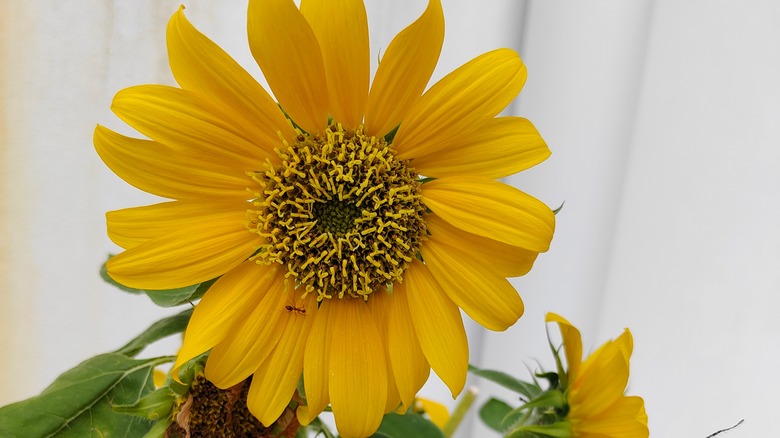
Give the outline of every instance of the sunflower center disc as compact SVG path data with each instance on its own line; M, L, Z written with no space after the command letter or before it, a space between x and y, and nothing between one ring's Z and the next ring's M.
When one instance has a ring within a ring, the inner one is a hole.
M321 135L300 134L295 144L286 144L277 150L281 163L275 165L267 164L265 171L251 174L260 187L255 191L254 209L249 211L249 229L265 238L267 243L255 256L258 263L280 263L287 268L287 278L291 278L308 293L318 293L318 299L349 296L367 298L370 293L382 286L401 280L403 273L417 253L426 233L424 220L425 208L420 199L418 175L407 161L396 159L394 150L381 138L367 136L361 127L354 131L346 131L339 125L332 125Z
M355 228L355 220L362 216L362 210L353 203L334 199L323 203L319 202L314 203L312 209L312 213L318 224L316 228L322 232L329 233L339 236L343 236L351 230Z

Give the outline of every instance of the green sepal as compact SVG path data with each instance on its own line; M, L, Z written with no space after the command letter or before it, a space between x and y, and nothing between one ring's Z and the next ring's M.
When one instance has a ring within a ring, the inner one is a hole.
M189 388L195 380L198 375L202 373L205 367L205 362L209 353L206 352L184 363L178 370L178 376L179 382L171 378L170 386L174 391L181 395L185 395L189 392Z
M531 432L523 430L516 430L511 432L511 436L513 438L541 438L540 436ZM505 435L505 438L509 437L510 435Z
M557 376L560 382L560 386L563 390L567 389L569 384L567 370L563 366L560 356L560 348L556 348L553 344L550 338L549 329L548 327L547 334L548 342L556 363L556 367L558 376Z
M547 425L534 425L522 426L507 434L504 438L516 438L527 437L529 432L541 437L550 438L572 438L571 425L567 422L558 422L558 423Z
M300 427L296 433L295 438L307 438L309 437L308 428L306 427Z
M110 277L107 272L106 263L101 266L100 275L103 280L125 292L136 294L145 294L157 305L163 307L172 307L190 303L201 298L216 280L214 279L201 283L181 288L162 290L150 290L136 289L125 286ZM109 255L109 259L114 255Z
M177 397L175 393L168 387L162 387L152 392L134 403L121 405L111 404L114 411L143 418L154 421L167 418L172 411Z
M445 438L444 434L434 423L420 415L414 414L401 415L394 413L389 413L384 416L380 425L377 431L372 437L377 438L381 437L398 438L416 437L417 438Z
M498 432L503 433L505 429L502 423L505 418L513 409L510 405L500 400L491 397L479 410L479 415L485 425Z
M524 425L535 420L534 411L532 410L513 409L513 410L506 414L504 418L501 421L501 426L503 431L507 431L510 430L518 425Z
M400 126L400 124L394 128L385 135L384 138L385 142L389 145L393 143L394 138Z
M136 355L142 351L148 345L158 340L184 331L192 314L193 309L187 309L181 313L165 318L154 323L138 336L116 351L116 353L124 354L131 357Z
M537 397L522 405L515 410L526 410L540 408L546 408L565 409L566 405L566 400L564 394L559 390L548 390L541 394Z
M62 374L47 388L37 396L0 408L0 436L50 438L54 437L61 438L99 436L143 436L151 429L152 423L141 418L118 413L111 409L111 404L132 404L154 390L153 373L155 366L173 361L174 357L165 357L137 360L119 353L107 353L89 359Z
M521 394L530 399L536 398L543 390L538 384L525 382L515 378L504 372L493 370L480 369L470 364L468 369L471 373L489 380L501 386Z
M147 434L141 438L165 438L165 433L169 426L174 422L171 418L166 420L161 420L154 423L154 424Z
M544 372L535 374L535 377L541 378L547 380L549 384L549 388L555 389L559 388L560 378L558 373L554 372ZM565 372L564 375L565 377Z

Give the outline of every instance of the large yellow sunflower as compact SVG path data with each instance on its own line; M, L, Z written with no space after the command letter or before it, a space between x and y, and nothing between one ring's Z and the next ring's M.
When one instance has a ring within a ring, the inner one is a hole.
M619 337L606 343L582 361L582 345L581 336L577 328L564 318L554 313L548 313L545 321L557 323L561 331L568 370L563 380L568 408L566 420L571 425L571 437L576 438L648 438L649 432L643 398L636 396L624 396L629 376L629 362L633 347L633 340L630 332L627 328Z
M539 252L547 251L554 228L554 213L539 200L495 180L531 167L549 157L549 150L529 120L515 117L494 117L519 94L527 74L518 54L505 48L476 57L422 93L437 62L443 40L444 22L440 0L431 0L421 17L395 37L385 51L371 85L366 12L362 0L302 0L299 10L291 0L250 0L248 14L249 46L276 99L272 97L222 49L191 26L180 9L169 22L167 37L170 66L180 88L148 84L122 90L113 98L112 111L150 140L129 138L98 125L93 141L100 156L117 175L138 188L172 201L107 213L108 236L125 251L108 261L108 275L128 286L146 289L176 288L220 277L195 308L175 368L207 351L206 378L225 389L252 376L248 407L265 424L271 424L288 405L302 372L307 402L297 413L304 425L331 403L339 431L346 437L363 437L375 432L384 413L410 405L432 368L457 396L466 381L468 346L459 308L488 329L505 330L523 314L522 300L506 278L526 274Z

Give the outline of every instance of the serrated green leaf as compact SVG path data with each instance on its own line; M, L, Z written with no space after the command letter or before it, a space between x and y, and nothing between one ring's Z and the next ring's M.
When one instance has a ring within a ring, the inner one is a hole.
M519 393L530 399L536 398L543 390L538 385L522 381L513 377L506 373L500 371L480 369L469 364L469 370L471 373L489 380L506 388Z
M171 412L177 395L169 387L162 387L141 398L137 402L130 404L112 404L112 408L117 412L144 418L152 421L156 421L167 417Z
M110 404L132 404L153 390L153 370L155 366L172 361L172 357L137 360L118 353L108 353L91 358L59 376L55 381L38 396L0 408L0 436L48 438L117 437L141 437L151 429L152 423L143 419L114 412Z
M188 309L180 313L163 319L156 322L135 338L119 349L115 352L130 356L134 356L141 352L146 346L158 340L184 331L194 309Z
M100 269L100 275L103 280L125 292L136 294L145 294L157 305L163 307L172 307L186 304L201 298L204 294L217 279L214 279L201 283L180 288L164 290L148 290L136 289L125 286L117 282L108 275L105 262ZM108 255L110 259L114 255Z
M486 425L492 429L500 433L504 433L504 428L502 425L502 421L513 408L503 401L494 398L490 398L479 410L479 416Z
M437 426L427 419L419 415L413 414L402 415L391 413L384 416L379 428L373 436L374 438L388 436L391 438L404 438L408 437L425 438L444 438L444 434Z

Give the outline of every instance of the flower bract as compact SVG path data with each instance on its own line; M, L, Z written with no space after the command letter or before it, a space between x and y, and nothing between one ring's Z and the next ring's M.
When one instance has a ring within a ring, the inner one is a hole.
M633 340L630 332L627 328L617 339L607 342L582 361L582 343L579 330L563 317L553 313L548 313L545 321L558 323L562 336L567 368L562 381L568 407L566 418L571 427L571 437L576 438L644 438L649 437L648 422L643 399L637 396L626 396L625 391L629 376L629 362L633 347Z

